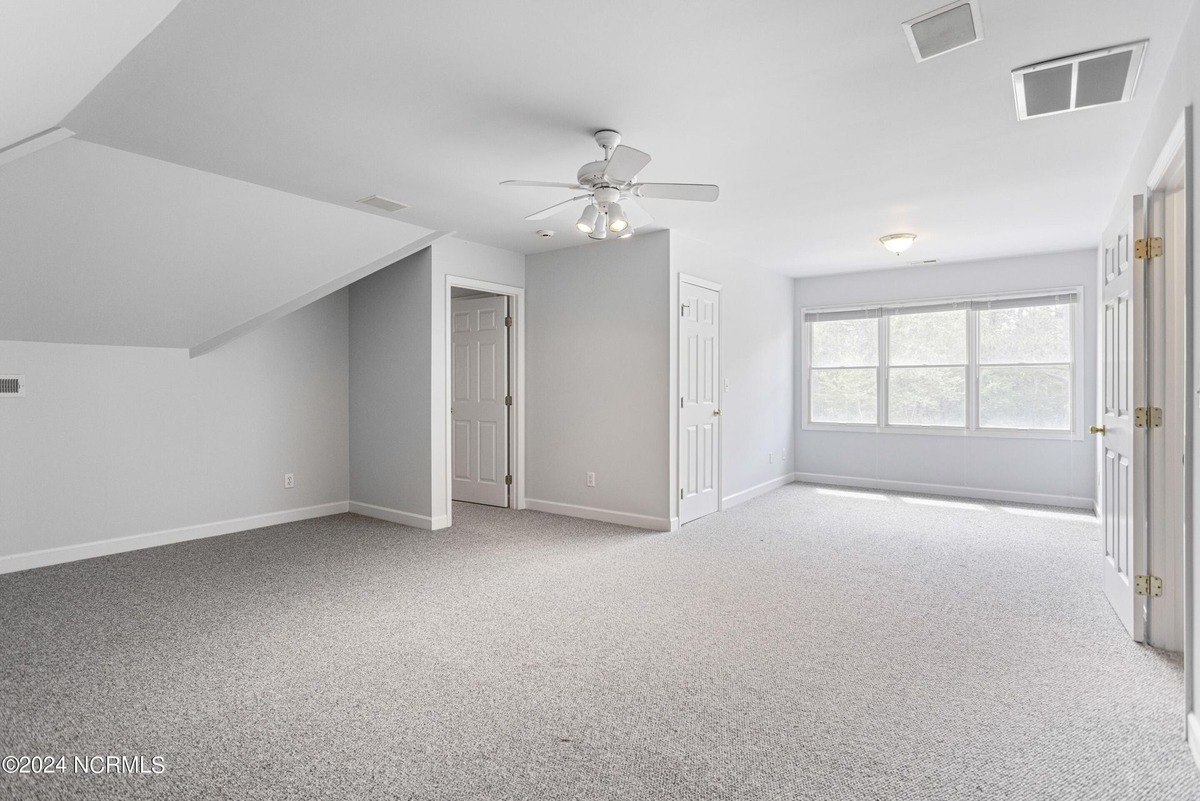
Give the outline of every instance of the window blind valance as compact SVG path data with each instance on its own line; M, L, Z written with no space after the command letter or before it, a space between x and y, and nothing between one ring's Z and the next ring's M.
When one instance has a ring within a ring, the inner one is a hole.
M1052 293L967 299L943 302L882 305L855 309L805 310L803 318L804 323L867 319L888 316L970 310L991 310L1074 304L1080 301L1079 292L1074 289Z

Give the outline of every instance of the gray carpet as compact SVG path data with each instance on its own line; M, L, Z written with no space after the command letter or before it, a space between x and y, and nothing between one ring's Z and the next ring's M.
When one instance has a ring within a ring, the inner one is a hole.
M165 773L146 776L0 776L0 797L21 798L795 799L1200 798L1200 779L1184 744L1180 662L1129 642L1099 591L1099 530L1089 518L907 496L847 493L795 484L667 535L541 514L456 505L454 529L431 534L349 514L0 577L0 754L163 756Z

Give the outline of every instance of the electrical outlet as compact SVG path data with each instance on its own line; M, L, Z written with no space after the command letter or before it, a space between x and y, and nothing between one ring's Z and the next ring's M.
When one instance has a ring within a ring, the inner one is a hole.
M586 472L586 487L596 487L596 476L595 472Z
M289 473L284 475L284 488L295 488L295 474Z
M774 452L769 452L768 457L769 464L774 462Z

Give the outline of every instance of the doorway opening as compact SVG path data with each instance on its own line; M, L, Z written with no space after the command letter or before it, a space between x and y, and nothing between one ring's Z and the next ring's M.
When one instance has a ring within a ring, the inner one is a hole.
M447 520L451 517L453 502L468 502L503 508L524 508L523 422L524 398L522 288L447 275L446 288L446 395L449 405L445 435Z

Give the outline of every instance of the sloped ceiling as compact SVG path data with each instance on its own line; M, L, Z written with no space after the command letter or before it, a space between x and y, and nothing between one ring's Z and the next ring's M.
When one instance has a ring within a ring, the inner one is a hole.
M426 229L88 142L69 138L0 168L0 339L95 344L196 348L306 298L337 287L351 274L392 255L398 257L435 234Z
M617 127L628 143L653 154L643 180L716 182L723 188L717 204L644 201L659 222L779 271L800 275L904 265L905 259L963 260L1091 246L1105 223L1192 0L982 1L984 41L923 63L914 63L900 23L943 4L944 0L735 1L611 0L598 4L529 0L512 3L300 0L284 5L226 0L186 0L65 121L85 139L341 205L376 192L414 205L401 218L430 229L454 229L469 239L526 253L578 244L571 211L543 223L523 222L523 215L566 197L556 190L499 188L505 178L571 181L580 165L600 154L589 136L598 127ZM1016 119L1009 71L1024 64L1144 37L1151 39L1135 101L1022 123ZM876 238L893 231L916 231L921 238L903 260L884 252ZM542 226L562 232L550 241L532 236Z
M177 5L179 0L0 0L0 149L55 126Z

